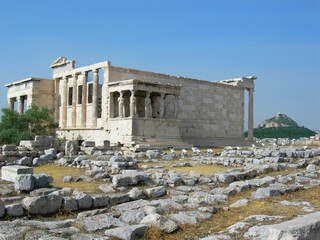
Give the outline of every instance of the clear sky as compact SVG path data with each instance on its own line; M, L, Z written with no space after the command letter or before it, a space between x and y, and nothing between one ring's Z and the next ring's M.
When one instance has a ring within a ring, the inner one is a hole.
M2 0L0 4L0 86L0 107L7 107L5 84L32 76L37 77L52 78L52 72L49 65L61 55L75 61L77 67L83 66L103 61L110 60L112 65L213 81L252 75L257 76L254 99L255 117L255 125L279 112L285 113L302 125L315 130L320 128L320 0L218 0L90 0L50 0L28 1Z

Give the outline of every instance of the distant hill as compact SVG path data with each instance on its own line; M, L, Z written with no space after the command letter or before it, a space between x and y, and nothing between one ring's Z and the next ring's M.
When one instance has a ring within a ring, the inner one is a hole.
M274 128L283 127L299 127L299 125L293 120L285 114L279 113L276 114L276 115L260 123L257 127L258 128L271 128L276 127Z
M297 139L301 137L308 137L313 136L317 133L307 128L299 126L296 122L286 115L286 114L279 113L274 116L260 123L257 128L254 129L254 137L259 138L284 138ZM247 137L247 132L245 132L245 137Z

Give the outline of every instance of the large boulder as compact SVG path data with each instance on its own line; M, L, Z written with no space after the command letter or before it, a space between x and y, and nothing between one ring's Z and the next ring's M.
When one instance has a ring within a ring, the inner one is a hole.
M25 157L22 158L17 161L17 164L20 165L31 166L33 161L34 160L30 157L25 156Z
M147 175L143 172L131 172L133 173L126 174L122 174L114 175L112 178L112 182L115 187L126 186L132 185L136 185L140 182L143 182L147 180L148 179Z
M188 202L194 204L207 204L211 205L212 204L216 204L227 201L228 197L227 195L221 194L211 194L204 192L194 192L189 194Z
M61 206L62 200L63 199L59 196L55 195L48 195L44 196L32 197L27 197L22 200L22 204L25 209L30 213L32 214L36 214L45 215L58 212Z
M174 221L181 224L190 224L194 225L195 224L199 224L201 221L195 216L189 215L183 212L178 212L180 213L174 214L169 215L169 219L170 218Z
M156 213L153 213L148 215L142 219L141 224L145 224L149 226L153 226L158 228L163 231L167 233L170 233L178 229L178 225L173 221L164 216L161 215Z
M51 155L55 157L56 157L57 151L53 148L48 149L44 150L45 155Z
M118 219L113 217L114 216L109 216L106 214L101 214L87 217L83 217L79 218L78 216L76 223L86 231L89 232L93 232L100 231L115 227L121 227L126 226L128 225L124 223Z
M160 150L147 150L146 154L148 158L152 159L156 159L161 155L164 153Z
M36 166L43 165L48 163L48 160L43 158L34 158L32 162L32 164Z
M147 226L145 225L139 224L141 225L134 225L125 227L121 227L110 229L105 231L105 235L111 237L111 236L119 238L125 240L133 240L137 239L142 238L147 228Z
M166 191L165 187L161 186L160 186L158 187L157 187L145 189L145 192L147 196L152 198L159 197L166 195Z
M77 194L74 198L77 200L78 204L78 208L81 209L86 209L91 208L93 204L93 200L91 196L87 194L83 193L81 193Z
M34 178L35 188L45 188L50 186L50 182L51 183L53 182L53 178L49 175L45 174L34 174L33 176Z
M62 158L58 160L57 163L59 165L66 165L71 163L74 161L70 158Z

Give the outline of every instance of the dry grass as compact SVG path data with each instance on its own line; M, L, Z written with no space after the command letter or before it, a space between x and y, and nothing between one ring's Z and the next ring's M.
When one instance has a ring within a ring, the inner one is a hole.
M285 200L298 202L307 201L313 204L315 210L320 210L320 187L310 189L286 194L282 196L258 200L251 201L249 205L237 208L231 208L227 211L221 210L209 220L204 221L198 225L180 225L180 229L172 234L165 234L154 228L149 229L146 234L144 240L158 240L162 239L169 240L192 239L197 239L199 237L225 230L230 226L238 222L251 215L261 215L282 216L286 217L282 221L294 218L294 216L307 213L302 211L300 206L294 206L280 205L279 202ZM247 191L230 197L228 204L224 205L226 206L242 198L250 196L252 191Z
M34 172L35 174L44 173L49 175L53 177L54 180L51 186L61 188L66 187L80 190L81 191L94 192L98 192L98 186L102 184L102 182L95 182L97 181L91 182L84 181L76 182L62 182L64 176L71 176L75 179L76 179L80 176L85 174L85 169L80 169L76 168L66 167L54 165L40 165L42 166L34 167Z
M177 172L186 173L190 173L190 171L193 171L201 174L205 176L208 176L213 174L217 172L224 171L228 170L229 169L233 167L227 167L220 165L198 165L200 166L188 167L182 167L168 168L169 170L173 170Z

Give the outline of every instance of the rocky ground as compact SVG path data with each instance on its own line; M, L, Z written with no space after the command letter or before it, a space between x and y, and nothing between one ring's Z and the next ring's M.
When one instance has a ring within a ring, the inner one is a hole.
M79 177L64 176L63 182L99 183L99 191L81 191L71 188L61 188L52 185L51 176L37 174L19 176L14 183L1 180L0 191L1 198L0 203L0 239L176 239L269 239L279 239L279 228L288 225L299 226L311 221L309 228L304 226L303 234L312 234L313 224L319 224L320 198L320 149L304 147L265 148L227 148L221 151L194 151L188 150L188 154L172 151L164 152L156 150L125 155L121 152L111 151L95 151L91 154L66 157L52 149L39 154L26 153L20 158L13 150L3 149L1 159L2 166L15 164L33 166L51 164L77 169L86 169L85 174ZM306 215L300 219L298 215ZM318 222L312 223L315 218Z

